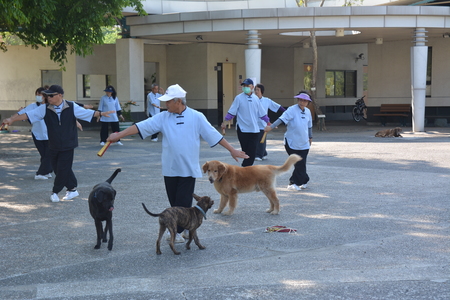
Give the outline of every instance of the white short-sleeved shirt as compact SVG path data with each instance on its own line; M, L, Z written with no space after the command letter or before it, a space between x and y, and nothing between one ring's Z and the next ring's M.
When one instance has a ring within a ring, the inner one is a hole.
M163 176L174 177L187 177L202 178L202 173L199 161L200 149L200 136L212 147L218 144L223 138L221 134L211 125L203 114L186 106L186 109L180 114L172 113L164 111L136 124L142 139L159 132L163 132L162 147L162 172Z
M48 140L48 136L47 129L44 119L39 121L34 123L33 122L31 131L37 140ZM27 112L35 109L40 106L45 106L45 103L38 106L39 105L35 102L29 105L18 112L19 116Z
M260 100L263 107L266 112L267 113L269 109L273 112L277 112L281 106L281 105L266 97L261 97ZM262 130L264 129L267 124L267 123L262 120L263 119L258 119L259 129Z
M290 148L296 150L303 150L310 149L309 138L309 134L308 129L312 127L312 118L310 110L307 107L303 112L297 103L294 105L289 107L279 118L287 125L287 130L284 136L287 141Z
M253 93L250 96L244 93L240 93L242 94L237 95L234 100L228 111L229 114L236 116L237 120L236 124L237 124L242 132L251 133L260 133L259 122L260 118L267 114L267 108L265 111L259 98Z
M116 98L109 97L105 95L101 97L100 102L98 108L101 112L114 111L118 112L117 111L121 110L119 100L116 96ZM102 116L100 119L101 122L117 122L119 121L118 117L116 113L114 113L109 116L110 117Z
M77 119L83 120L89 122L91 122L92 119L95 112L95 111L88 109L86 109L78 105L74 102L71 103L73 103L74 115ZM46 105L41 105L35 109L31 110L27 112L26 113L31 124L33 124L39 121L44 119L45 115L46 115L47 107ZM64 101L68 102L70 101L64 100L63 99L63 103L58 107L62 107L61 108L56 110L57 114L60 119L61 109L64 105Z
M158 93L154 94L153 92L150 92L147 97L148 102L147 109L147 114L153 116L161 112L159 108L152 105L153 104L160 106L160 101L158 98L162 96L162 95Z

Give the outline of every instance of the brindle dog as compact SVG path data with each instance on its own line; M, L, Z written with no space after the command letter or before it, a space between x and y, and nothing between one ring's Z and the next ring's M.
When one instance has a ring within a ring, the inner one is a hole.
M154 214L149 211L143 203L142 204L145 211L150 215L154 217L159 217L160 228L156 246L156 252L159 256L161 254L160 245L161 238L162 238L167 227L171 235L170 246L175 255L179 255L181 252L176 251L174 246L175 236L177 232L177 226L179 226L189 230L189 239L185 247L190 250L190 244L193 238L195 244L202 250L206 248L200 244L196 231L202 223L204 217L206 220L206 212L214 205L214 201L210 197L206 196L200 197L194 194L193 196L197 203L194 207L187 208L183 207L172 207L168 208L159 214Z
M397 128L383 130L376 133L375 136L376 137L402 137L402 135L400 133L402 132L402 128L398 127L395 127Z
M112 250L113 244L112 214L112 212L114 209L114 202L116 194L115 189L110 185L119 172L121 172L120 168L115 170L115 171L109 179L104 182L95 185L89 196L88 200L90 213L94 220L97 233L97 242L94 248L99 249L101 245L101 240L106 243L107 241L107 233L109 230L109 235L108 250ZM106 221L104 232L102 226L102 221Z

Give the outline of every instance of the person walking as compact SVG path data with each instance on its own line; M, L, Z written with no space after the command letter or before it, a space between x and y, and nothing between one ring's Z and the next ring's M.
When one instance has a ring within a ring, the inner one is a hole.
M257 84L255 88L255 95L259 98L264 109L268 113L269 110L276 113L283 113L286 109L279 104L269 98L263 96L265 89L263 84ZM260 131L260 133L258 138L260 142L258 143L255 156L255 160L259 161L266 160L268 154L266 150L266 139L261 143L264 133L264 128L266 127L267 123L260 119L258 120Z
M161 108L160 103L160 101L161 100L157 99L163 95L159 93L160 88L159 88L158 84L152 84L151 88L151 92L147 95L147 102L148 100L147 107L147 111L148 117L150 117L154 116L159 113ZM151 136L151 141L156 142L158 141L158 134L160 133L156 133Z
M35 174L34 179L37 180L46 180L52 177L52 169L49 149L48 142L48 138L47 129L44 119L32 124L31 132L34 144L40 155L40 164L38 169ZM32 103L18 111L17 115L22 115L29 111L33 110L41 105L45 105L47 101L45 96L44 98L42 93L45 89L43 87L39 87L35 92L36 102Z
M302 160L296 163L292 175L289 179L288 189L300 191L307 188L307 184L310 179L306 170L306 164L307 158L312 141L312 116L310 110L306 107L312 100L310 95L306 91L302 91L297 95L293 97L297 99L298 103L289 107L273 124L265 127L265 132L269 132L274 128L283 123L287 125L287 129L284 138L284 143L287 154L290 155L294 153L301 156Z
M99 121L101 122L100 138L101 140L99 145L104 146L108 135L108 129L110 125L112 132L119 132L119 117L123 120L123 116L121 114L121 108L120 104L116 91L113 86L109 85L104 91L106 94L101 97L99 105L98 110L102 112L110 111L114 110L118 113L115 115L111 115L110 117L102 116ZM115 143L122 146L124 144L120 140Z
M250 157L243 160L242 165L244 167L253 165L256 155L257 146L260 141L258 139L260 132L258 121L260 119L266 123L270 122L267 116L267 108L265 111L261 103L261 102L253 92L254 84L252 79L248 78L241 83L243 93L236 96L221 125L222 130L225 130L226 123L224 122L232 120L235 116L237 118L236 127L238 139L240 143L242 151L243 151Z
M113 133L109 136L108 141L114 142L123 137L138 133L143 140L157 132L162 132L162 153L161 157L162 167L162 173L168 199L171 206L191 207L196 179L203 177L199 161L200 151L200 138L204 139L211 148L219 144L230 152L231 156L237 161L241 158L249 158L245 153L232 147L225 139L209 122L203 114L191 108L186 105L186 92L180 85L176 84L167 88L165 95L161 96L159 100L165 102L166 110L152 117L137 123L121 132ZM180 234L184 229L178 226L175 242L182 242L186 241Z
M77 180L73 172L72 167L74 155L74 150L78 145L77 119L91 122L96 118L109 115L115 113L115 111L102 112L86 109L72 102L64 99L64 91L60 85L53 85L47 90L41 92L48 96L48 103L40 106L21 115L17 114L9 118L3 120L4 124L11 125L16 121L25 120L29 120L31 124L44 120L47 128L49 149L50 153L51 163L55 176L52 192L50 199L53 202L59 202L58 193L65 187L67 188L66 195L61 199L70 200L80 195L77 190Z

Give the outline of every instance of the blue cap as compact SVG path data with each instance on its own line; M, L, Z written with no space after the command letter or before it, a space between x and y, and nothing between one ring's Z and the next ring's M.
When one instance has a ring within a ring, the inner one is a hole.
M244 85L254 85L253 80L249 78L245 79L241 84L241 86Z

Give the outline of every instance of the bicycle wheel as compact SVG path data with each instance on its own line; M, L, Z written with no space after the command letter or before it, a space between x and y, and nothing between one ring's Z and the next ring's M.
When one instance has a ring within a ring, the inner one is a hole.
M362 110L362 118L365 120L367 120L367 107L364 107Z
M358 122L360 121L360 115L361 117L359 109L355 106L352 111L352 116L355 121Z

